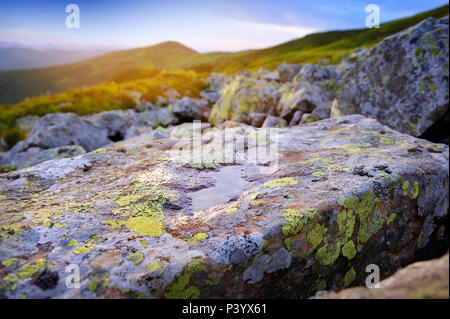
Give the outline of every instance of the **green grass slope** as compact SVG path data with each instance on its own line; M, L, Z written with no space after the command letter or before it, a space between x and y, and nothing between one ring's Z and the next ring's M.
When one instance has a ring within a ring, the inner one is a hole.
M338 63L344 55L351 53L355 48L360 47L370 48L379 42L384 38L408 28L416 24L429 17L439 18L449 14L449 6L448 5L407 18L397 20L383 24L377 29L361 29L345 31L336 31L317 33L276 46L261 50L256 50L226 54L222 53L210 53L207 55L193 55L180 63L178 67L190 68L200 71L234 73L244 68L254 71L262 67L272 70L283 62L292 63L316 63L324 59L328 59L331 64Z

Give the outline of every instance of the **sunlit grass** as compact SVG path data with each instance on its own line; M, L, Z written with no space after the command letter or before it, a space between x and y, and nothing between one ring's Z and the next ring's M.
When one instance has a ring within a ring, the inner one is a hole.
M16 119L29 115L42 116L46 114L60 112L64 113L71 112L82 116L112 110L135 108L137 102L132 94L137 92L141 93L141 99L154 103L168 90L175 89L180 96L199 97L202 90L207 87L203 79L208 74L199 74L193 71L179 71L167 71L155 72L154 76L132 81L127 81L119 83L109 81L99 85L77 89L72 89L65 92L52 95L41 95L16 104L0 105L0 133L10 147L25 137L26 133L19 130L16 126ZM148 72L143 70L142 74Z

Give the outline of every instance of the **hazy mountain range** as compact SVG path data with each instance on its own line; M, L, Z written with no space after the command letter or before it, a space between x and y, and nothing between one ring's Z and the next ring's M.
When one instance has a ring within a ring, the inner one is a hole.
M36 49L23 46L19 44L10 44L0 43L0 70L9 70L22 69L37 68L68 64L80 61L104 54L108 51L106 50L72 50L50 49Z

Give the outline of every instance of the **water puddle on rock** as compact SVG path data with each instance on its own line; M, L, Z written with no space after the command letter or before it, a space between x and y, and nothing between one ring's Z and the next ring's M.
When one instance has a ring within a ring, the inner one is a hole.
M233 198L240 195L245 188L251 184L242 178L242 166L224 166L219 171L205 172L200 173L202 177L212 177L215 181L215 186L197 191L190 194L192 201L192 207L193 211L199 211L208 209L210 207L227 202Z

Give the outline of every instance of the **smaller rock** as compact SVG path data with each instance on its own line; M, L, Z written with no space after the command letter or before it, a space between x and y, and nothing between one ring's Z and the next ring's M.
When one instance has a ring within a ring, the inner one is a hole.
M331 292L324 295L315 297L327 299L416 299L423 299L427 298L434 299L449 299L449 253L440 258L427 261L422 261L414 263L398 271L393 275L383 280L379 284L379 288L370 289L365 287L356 287L343 290L337 293Z
M300 65L288 64L284 63L278 67L279 81L282 82L288 82L293 80L300 70Z
M303 115L301 119L300 124L306 124L314 122L320 120L317 116L313 114L307 114L309 113Z
M250 115L249 113L248 120L249 124L255 127L261 127L263 124L267 116L267 114L263 113L251 113Z
M184 121L201 120L207 120L209 116L210 109L208 101L203 100L190 98L189 97L185 97L172 104L172 113L180 119Z
M293 126L298 124L302 117L303 113L303 112L299 110L295 112L290 122L289 121L289 126Z
M264 128L275 128L286 127L287 125L286 121L284 119L277 117L276 117L269 115L264 122L262 126Z

